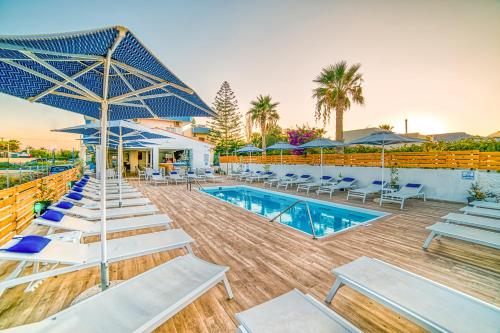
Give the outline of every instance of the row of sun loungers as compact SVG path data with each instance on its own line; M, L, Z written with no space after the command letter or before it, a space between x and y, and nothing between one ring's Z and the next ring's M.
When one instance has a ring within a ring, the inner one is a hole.
M480 300L385 262L367 257L361 257L349 263L331 270L336 279L326 298L327 304L331 302L342 286L347 286L392 310L425 329L432 332L497 332L500 325L500 309ZM280 332L362 332L333 310L322 304L310 295L305 295L296 289L236 315L240 323L239 331L252 333L265 332L271 333Z
M222 177L218 176L211 170L207 170L201 175L197 174L193 171L188 171L186 174L182 175L178 171L174 170L169 173L169 175L163 175L159 172L152 175L151 180L155 185L160 184L167 184L170 182L177 184L180 183L184 183L189 180L194 180L206 182L207 181L211 181L215 182L219 181L223 181Z
M226 275L228 267L212 264L194 256L190 245L195 242L183 229L171 229L172 220L165 214L154 214L159 210L147 200L148 205L137 205L120 208L107 208L107 231L111 233L163 226L166 230L107 240L108 262L113 262L171 250L184 248L188 254L176 258L66 309L40 322L13 328L6 331L19 332L71 332L151 331L220 282L224 284L229 298L233 297ZM43 237L35 235L16 237L2 247L0 254L0 260L16 261L20 264L4 281L0 282L0 291L22 284L29 284L25 291L31 291L47 278L100 265L100 242L80 243L80 238L100 234L100 206L87 200L69 202L64 195L61 201L53 205L41 216L34 220L33 224L48 227L48 235ZM87 176L78 183L77 187L98 189L100 185L91 178ZM36 251L26 251L27 248L38 244L42 244ZM22 272L31 265L34 267L32 273L27 275ZM67 234L78 235L78 239L66 238ZM124 181L123 187L136 191ZM113 189L116 183L106 187ZM91 205L92 209L85 207Z

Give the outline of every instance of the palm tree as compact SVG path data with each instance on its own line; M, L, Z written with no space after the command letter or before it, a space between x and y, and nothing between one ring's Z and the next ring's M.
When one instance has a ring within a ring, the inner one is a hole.
M323 120L324 125L330 121L331 111L335 109L336 127L335 137L337 141L343 141L343 120L344 112L350 109L352 103L360 105L364 105L363 89L361 85L363 81L362 74L358 72L361 64L347 65L346 61L342 61L335 64L325 67L313 82L317 83L319 86L313 90L313 96L316 100L316 107L315 114L316 120Z
M388 131L392 131L394 127L395 126L393 126L389 124L382 124L377 127L381 130Z
M252 107L247 113L251 122L252 126L256 126L260 129L262 141L263 154L265 154L266 144L266 135L269 127L276 125L279 118L276 108L279 104L279 102L272 102L272 99L270 95L263 96L259 95L256 100L252 101L251 102Z

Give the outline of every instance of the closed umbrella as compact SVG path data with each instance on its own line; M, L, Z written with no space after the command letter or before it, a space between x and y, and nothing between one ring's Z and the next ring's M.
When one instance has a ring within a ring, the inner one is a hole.
M381 181L382 182L381 189L383 189L384 185L384 179L385 157L385 146L388 145L404 143L414 143L425 142L425 140L398 135L390 131L377 131L367 136L357 139L350 142L345 145L358 145L362 144L375 145L382 146L381 163L382 170Z
M78 113L101 121L101 160L105 162L107 153L106 144L108 120L161 117L195 117L214 116L213 112L198 96L195 92L179 79L164 65L125 27L117 26L86 31L57 34L26 36L0 36L0 92L21 98ZM101 215L101 288L106 289L109 285L109 273L107 259L106 212L104 208ZM106 190L101 192L101 207L106 207ZM106 177L101 177L101 189L106 189ZM101 175L106 173L106 166L104 162Z
M280 168L282 174L283 172L283 150L292 150L297 149L297 146L284 142L277 142L276 144L272 145L265 150L280 150Z
M323 149L326 148L330 148L339 147L344 145L342 142L331 140L327 138L318 138L314 140L313 140L302 145L298 146L298 148L306 149L309 148L320 148L320 178L322 181L323 175Z
M258 152L262 152L263 150L251 144L249 144L244 147L237 150L236 151L236 152L241 153L249 153L250 158L249 160L249 164L251 164L252 157L252 153Z

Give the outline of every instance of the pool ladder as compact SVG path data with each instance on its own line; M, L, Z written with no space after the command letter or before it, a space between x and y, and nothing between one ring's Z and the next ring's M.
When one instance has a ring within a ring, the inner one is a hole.
M280 217L286 212L295 206L300 203L304 203L305 205L308 216L309 222L311 228L312 236L312 237L315 241L317 238L315 234L312 218L309 206L307 201L305 200L297 200L289 206L282 211L277 215L271 219L270 220L269 222L273 222L278 218Z

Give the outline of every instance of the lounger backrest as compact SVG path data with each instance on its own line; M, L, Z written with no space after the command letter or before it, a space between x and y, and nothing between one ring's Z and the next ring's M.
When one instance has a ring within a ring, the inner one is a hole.
M296 175L292 173L288 173L284 175L286 176L284 177L290 178L295 176Z
M369 188L376 189L380 189L382 186L382 181L378 180L376 180L372 182L368 187ZM384 186L383 186L384 188L387 184L387 182L385 181L383 181Z
M398 192L400 194L408 195L412 195L420 193L423 187L423 185L421 184L411 183L407 183L406 185L401 188Z
M330 176L323 176L322 175L321 180L326 181L328 181L332 179L332 177Z

